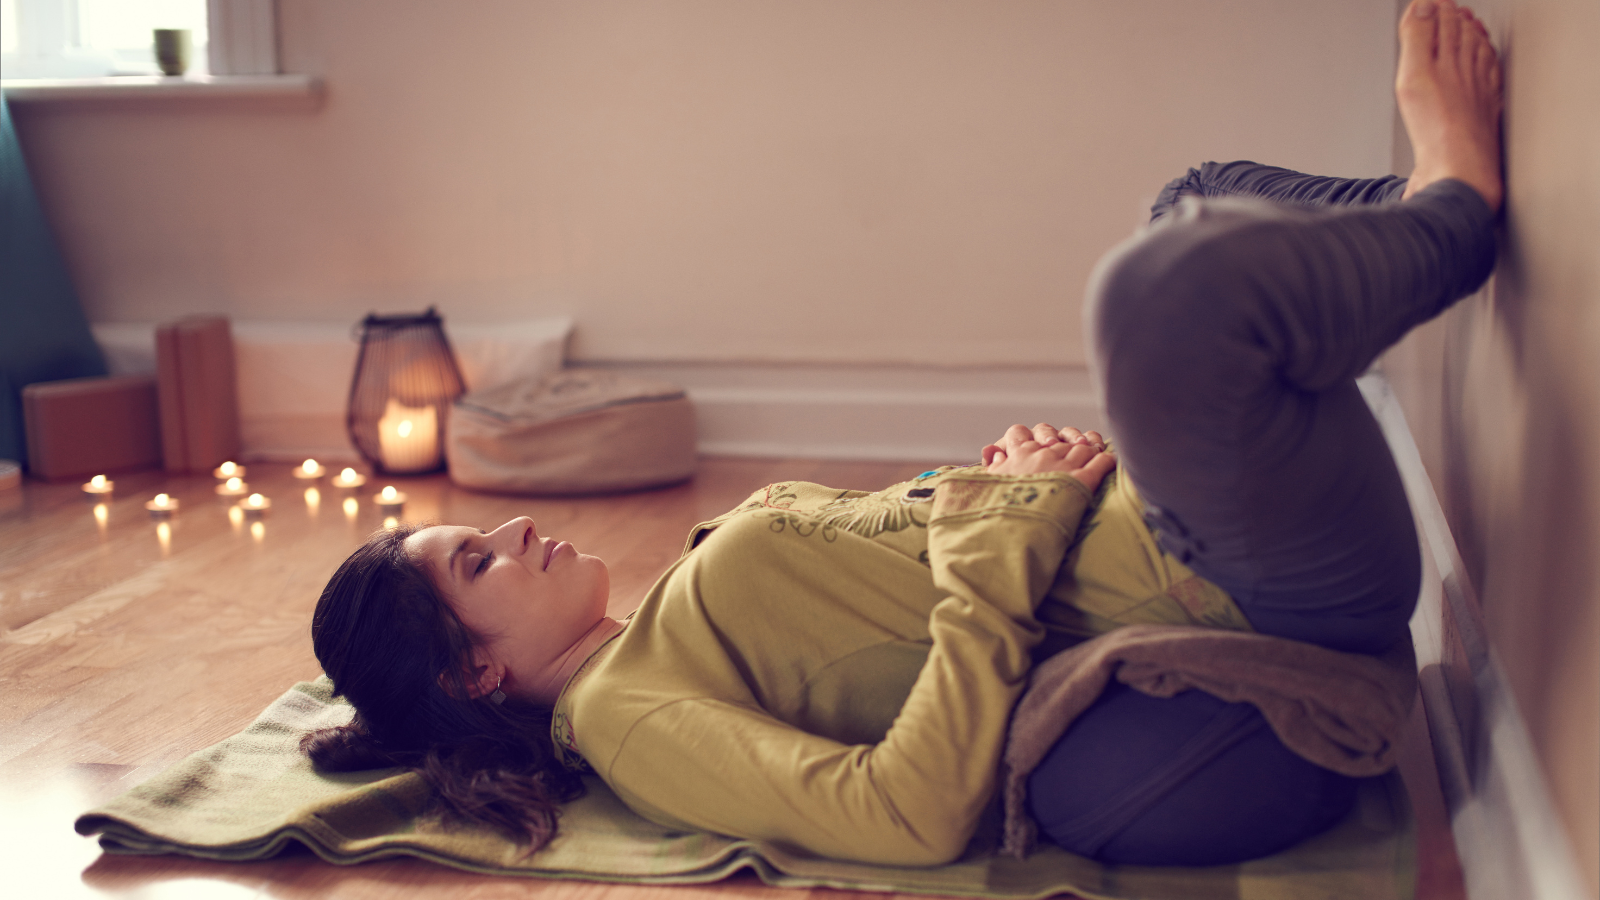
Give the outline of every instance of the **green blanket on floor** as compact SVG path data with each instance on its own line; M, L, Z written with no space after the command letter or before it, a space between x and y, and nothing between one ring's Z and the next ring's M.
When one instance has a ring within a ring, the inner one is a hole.
M1209 868L1150 868L1105 866L1044 846L1023 861L990 854L981 836L959 862L928 869L878 867L806 856L762 842L666 830L631 813L598 779L589 779L587 795L565 808L558 837L541 852L524 858L515 844L492 831L442 823L420 813L429 793L419 776L396 770L319 775L297 747L303 733L348 722L353 710L332 694L327 678L294 686L241 733L190 757L143 785L78 819L76 829L84 835L99 833L104 851L119 854L178 854L214 860L260 860L296 840L330 863L351 864L401 856L417 857L472 872L552 878L660 884L706 884L748 867L770 885L804 887L819 886L977 897L1031 898L1071 892L1095 900L1227 898L1231 900L1301 900L1335 898L1410 900L1414 881L1414 837L1403 786L1395 774L1365 782L1356 809L1341 826L1281 854L1241 865Z

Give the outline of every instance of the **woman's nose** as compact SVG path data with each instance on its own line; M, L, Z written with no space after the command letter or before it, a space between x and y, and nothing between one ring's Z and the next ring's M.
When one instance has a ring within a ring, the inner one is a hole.
M538 535L534 521L530 517L522 516L511 520L496 529L493 536L495 545L502 548L501 552L517 554L524 552L537 541Z

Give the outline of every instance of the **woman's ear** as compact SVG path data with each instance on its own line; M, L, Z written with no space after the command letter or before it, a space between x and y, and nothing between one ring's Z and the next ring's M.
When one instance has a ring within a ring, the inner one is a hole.
M476 699L492 693L499 688L504 679L505 671L504 666L492 660L483 660L475 654L470 664L461 669L462 683L467 699ZM448 693L454 692L445 672L439 674L439 685Z

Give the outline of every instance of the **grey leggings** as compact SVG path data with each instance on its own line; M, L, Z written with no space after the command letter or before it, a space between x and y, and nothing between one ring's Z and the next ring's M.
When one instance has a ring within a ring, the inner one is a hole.
M1493 214L1477 192L1457 181L1438 182L1401 204L1404 179L1327 179L1249 163L1208 164L1169 184L1154 209L1155 224L1102 260L1091 285L1086 313L1094 366L1125 477L1131 477L1147 502L1146 515L1164 548L1231 594L1258 631L1347 651L1380 652L1405 637L1421 577L1417 539L1394 460L1353 381L1386 347L1484 282L1495 261ZM1160 701L1118 686L1076 721L1030 779L1030 802L1044 832L1067 849L1113 862L1196 865L1226 863L1271 853L1325 828L1348 810L1354 782L1304 761L1281 746L1254 709L1191 692Z

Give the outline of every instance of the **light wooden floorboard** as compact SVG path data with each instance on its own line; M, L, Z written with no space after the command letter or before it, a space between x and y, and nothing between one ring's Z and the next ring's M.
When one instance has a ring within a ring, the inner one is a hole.
M252 466L248 480L275 503L262 523L231 522L208 477L171 477L155 472L116 476L118 491L100 518L76 486L31 482L0 494L0 856L6 872L2 890L8 897L284 898L539 897L554 900L671 900L709 891L723 898L802 896L800 891L769 888L747 874L711 887L639 887L479 876L411 860L335 868L301 850L261 863L231 864L172 858L109 857L71 830L72 819L187 755L240 730L289 685L320 674L310 647L308 622L319 591L337 564L382 522L366 488L353 515L342 509L343 495L323 485L313 506L287 466ZM679 554L689 527L729 509L753 490L776 480L803 479L843 487L875 489L915 475L933 464L707 458L694 482L668 489L610 497L565 499L505 497L461 490L441 476L392 480L410 496L403 519L492 527L517 514L532 515L541 528L607 560L612 573L612 614L631 612L659 573ZM1459 872L1435 790L1422 790L1422 898L1440 900L1459 897ZM160 490L179 498L184 506L163 537L142 504ZM1437 788L1429 757L1413 753L1407 761L1409 782ZM814 891L831 898L852 892Z

